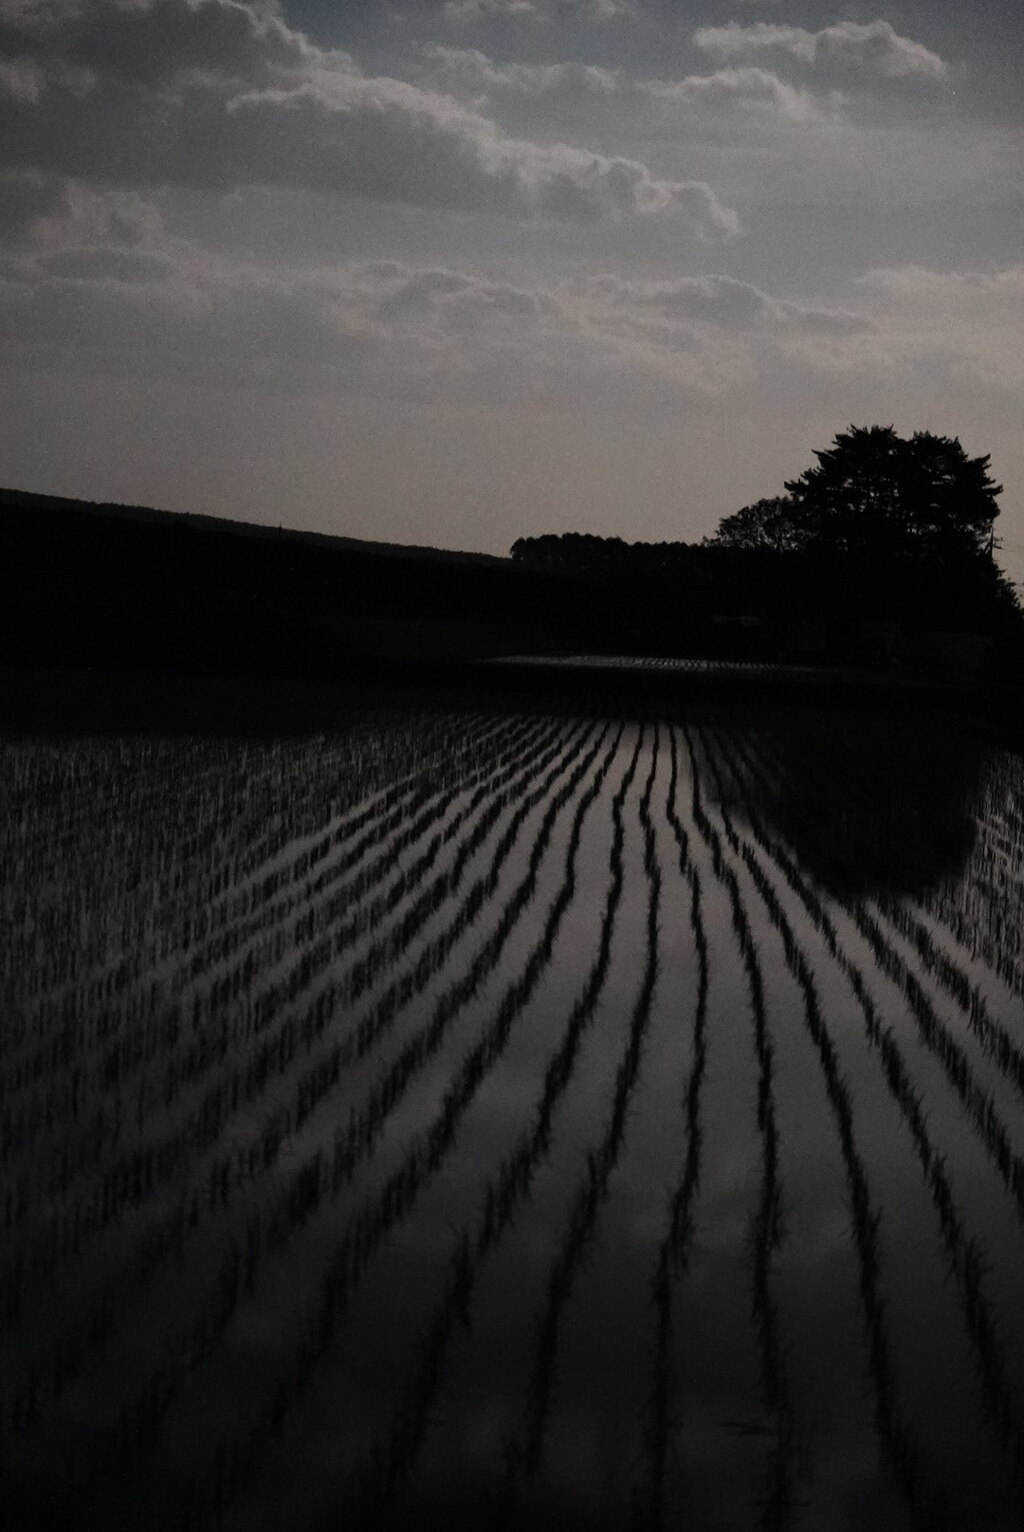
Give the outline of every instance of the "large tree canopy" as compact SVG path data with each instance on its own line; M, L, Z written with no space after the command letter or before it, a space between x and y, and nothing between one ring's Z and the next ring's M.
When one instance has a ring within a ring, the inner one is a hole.
M762 500L724 519L709 543L720 546L845 554L887 554L944 562L991 550L1000 487L989 477L989 456L969 458L958 440L923 432L902 439L891 426L854 427L836 436L831 447L815 453L819 463L785 485L786 496Z

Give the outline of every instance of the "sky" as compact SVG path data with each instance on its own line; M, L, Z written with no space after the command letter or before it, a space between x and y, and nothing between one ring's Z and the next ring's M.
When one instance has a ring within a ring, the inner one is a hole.
M191 510L358 537L504 553L518 536L571 529L645 540L697 540L745 503L778 493L851 423L958 436L970 455L989 453L1001 495L1002 564L1024 582L1024 16L1020 1L701 0L691 9L671 0L16 0L0 0L0 483L22 489Z

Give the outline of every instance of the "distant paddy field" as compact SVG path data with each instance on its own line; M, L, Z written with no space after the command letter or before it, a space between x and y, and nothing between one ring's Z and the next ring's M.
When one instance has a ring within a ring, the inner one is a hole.
M460 689L367 682L319 705L314 690L239 711L231 682L181 687L158 708L138 682L125 702L93 682L92 701L33 716L27 683L0 736L0 1503L11 1528L479 1528L1019 1528L1024 1507L1024 759L978 722L932 708L667 689L646 690L635 708L568 675L532 685L522 661Z

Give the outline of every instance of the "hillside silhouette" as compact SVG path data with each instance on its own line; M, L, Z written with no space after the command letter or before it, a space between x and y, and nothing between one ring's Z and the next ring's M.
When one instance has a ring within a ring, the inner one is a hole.
M996 486L984 458L968 459L958 441L919 433L906 442L890 428L870 427L845 432L786 493L724 518L716 534L702 543L640 543L573 532L517 539L508 558L323 535L198 515L0 490L0 639L6 664L354 675L373 665L435 668L511 656L639 656L892 671L938 677L1020 679L1024 654L1024 621L1012 588L993 561Z
M90 663L332 672L347 661L462 660L521 648L533 638L543 646L557 645L558 631L548 631L558 607L541 576L500 557L370 542L134 506L91 503L0 489L0 639L6 659L24 663Z

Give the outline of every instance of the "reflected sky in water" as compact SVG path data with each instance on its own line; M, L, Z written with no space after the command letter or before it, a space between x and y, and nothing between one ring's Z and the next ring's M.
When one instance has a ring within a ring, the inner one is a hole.
M426 1524L586 1527L1018 1527L1024 1459L1024 1131L1023 776L1020 760L943 720L837 709L712 709L643 720L440 708L386 696L317 732L274 738L112 733L4 741L2 1145L2 1488L16 1525L297 1528Z

